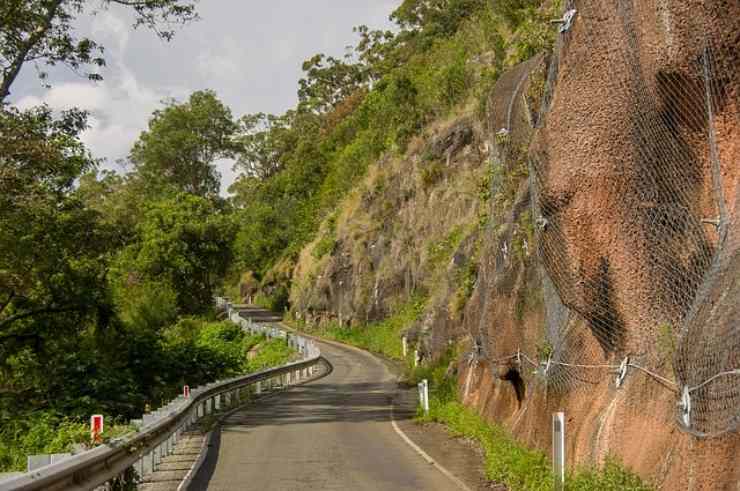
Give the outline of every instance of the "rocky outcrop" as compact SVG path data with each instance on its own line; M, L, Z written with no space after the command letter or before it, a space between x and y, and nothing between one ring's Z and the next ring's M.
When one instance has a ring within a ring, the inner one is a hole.
M465 313L471 345L483 344L483 355L460 370L462 383L472 379L464 400L509 427L521 439L543 448L549 448L549 414L562 409L569 415L568 450L575 462L594 462L612 453L664 489L732 489L740 479L738 423L740 419L740 377L722 374L740 366L740 325L735 279L740 276L737 208L740 128L739 9L720 2L574 2L579 14L571 30L563 34L551 63L543 106L535 120L511 81L521 77L519 66L495 88L494 97L509 95L520 121L532 120L535 128L514 129L494 140L505 161L519 158L506 150L511 141L527 141L530 176L517 201L531 199L537 258L511 262L511 229L517 225L517 210L503 222L503 231L489 236L477 289ZM505 104L492 104L494 120L503 121L512 118ZM629 357L627 375L618 389L613 381L620 364ZM689 390L690 411L681 395Z
M618 2L602 0L568 2L578 12L572 27L560 35L553 55L536 57L501 76L488 101L489 113L483 123L466 114L430 128L403 158L385 160L372 167L364 184L342 206L334 220L302 254L294 271L293 304L300 316L355 324L382 318L416 291L429 296L424 317L409 333L428 358L442 355L452 341L464 349L456 369L463 401L504 426L529 445L550 449L550 413L563 410L567 416L567 451L571 465L596 463L613 454L662 489L734 489L740 481L740 377L730 371L740 368L740 56L740 5L709 0ZM333 248L317 247L330 240Z

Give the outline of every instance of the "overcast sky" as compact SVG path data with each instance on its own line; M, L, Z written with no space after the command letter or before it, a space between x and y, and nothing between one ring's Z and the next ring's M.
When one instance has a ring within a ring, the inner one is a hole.
M22 108L45 102L56 110L75 106L91 111L91 128L82 137L96 157L108 159L105 168L117 168L115 161L126 156L134 141L147 124L150 115L167 98L185 99L195 90L213 89L232 110L235 116L256 112L281 113L297 104L296 91L303 61L316 53L343 55L344 47L357 41L351 27L363 24L376 28L389 27L388 17L401 0L201 0L198 11L203 19L180 30L172 42L164 43L144 29L132 31L130 19L121 10L112 10L80 21L79 33L88 34L105 46L108 65L103 73L105 82L91 83L65 70L52 73L52 89L42 89L33 67L26 67L14 86L11 101ZM222 190L234 180L230 162L219 162L219 169L223 176Z

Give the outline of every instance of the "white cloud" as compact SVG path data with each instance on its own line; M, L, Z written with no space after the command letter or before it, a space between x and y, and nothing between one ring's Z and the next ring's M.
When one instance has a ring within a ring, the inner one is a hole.
M101 40L104 45L110 50L112 40L115 44L115 49L114 54L120 54L125 52L129 41L131 32L130 23L125 21L110 11L106 11L95 16L91 26L91 30L94 37Z
M200 73L206 80L216 79L223 80L234 81L244 77L244 71L242 67L242 59L245 55L246 49L238 45L234 39L227 38L222 40L218 47L209 47L208 51L202 52L198 55L197 62L197 66Z
M152 112L161 106L161 101L170 97L182 97L190 91L183 88L154 88L141 86L131 71L125 65L119 65L118 75L96 85L88 83L65 83L54 87L41 96L27 96L15 103L18 108L25 109L45 103L54 110L59 111L73 107L87 110L90 114L89 122L90 128L83 133L82 138L95 157L108 160L105 167L113 168L115 161L126 156L139 134L146 126Z

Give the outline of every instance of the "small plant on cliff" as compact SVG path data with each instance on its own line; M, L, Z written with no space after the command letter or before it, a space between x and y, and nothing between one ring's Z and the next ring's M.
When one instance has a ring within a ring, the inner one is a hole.
M554 348L552 344L549 340L544 340L538 344L537 348L537 352L539 359L543 361L548 359L552 356L554 352Z
M534 226L531 211L527 210L518 217L517 224L514 235L512 239L512 247L513 255L520 263L524 263L530 255L530 249L534 244Z
M336 245L336 230L337 214L333 212L326 220L323 234L320 240L316 244L311 254L317 259L319 259L324 256L333 252Z
M440 161L428 161L420 170L420 174L422 185L424 190L427 190L441 180L444 176L444 166Z
M446 237L440 241L432 241L427 244L427 252L428 262L432 270L438 270L443 264L451 259L452 255L464 238L464 228L461 224L452 229Z
M459 270L457 275L458 285L457 289L450 303L450 313L457 318L463 311L474 290L478 275L478 264L475 258L468 259L464 266Z

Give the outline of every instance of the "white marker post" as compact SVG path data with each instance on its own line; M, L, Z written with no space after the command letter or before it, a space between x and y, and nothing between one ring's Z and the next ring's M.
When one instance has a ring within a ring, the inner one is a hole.
M404 334L404 336L402 336L402 354L404 358L406 358L408 350L407 338Z
M420 402L425 414L429 414L429 406L428 387L428 383L427 379L423 379L418 385L419 389L419 394Z
M558 412L553 414L553 472L555 479L555 490L560 491L564 489L565 473L565 464L566 460L565 453L565 420L563 412Z

